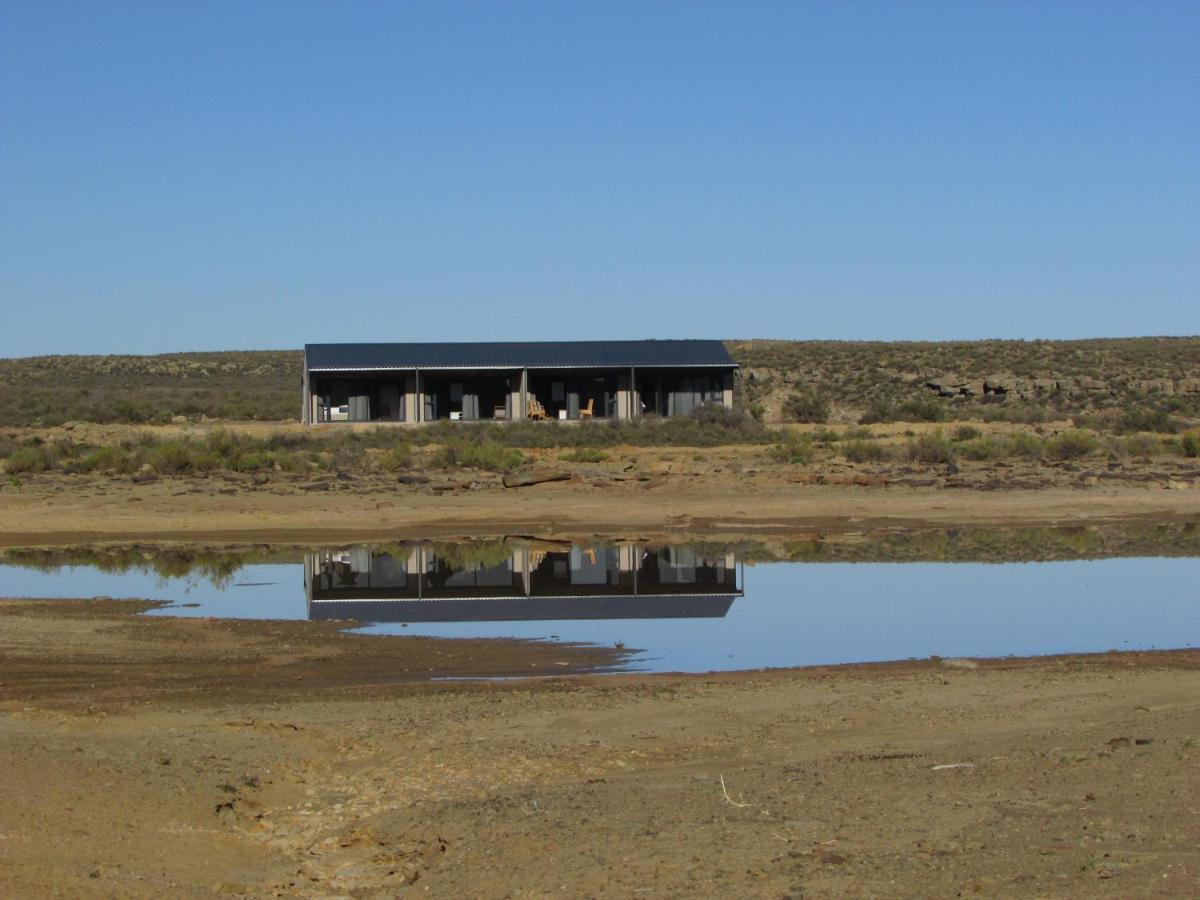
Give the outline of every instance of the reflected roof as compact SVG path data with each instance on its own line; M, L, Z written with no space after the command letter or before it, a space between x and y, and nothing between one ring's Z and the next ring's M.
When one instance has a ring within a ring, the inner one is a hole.
M679 618L723 618L739 592L689 595L607 595L545 597L449 598L430 600L313 600L309 606L309 618L315 620L353 619L370 622L435 622Z

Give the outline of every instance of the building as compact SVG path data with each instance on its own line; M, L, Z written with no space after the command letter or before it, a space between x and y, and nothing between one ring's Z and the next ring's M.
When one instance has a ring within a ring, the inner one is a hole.
M722 342L713 340L645 340L641 341L581 341L561 342L309 344L305 346L302 418L305 424L332 422L425 422L447 419L468 421L539 419L627 419L641 415L682 416L707 403L732 407L735 364Z
M463 560L453 546L421 546L377 551L366 547L310 552L305 557L305 580L309 619L355 619L374 622L508 621L659 618L724 618L734 600L743 595L739 564L732 553L707 554L684 547L649 547L626 542L617 546L517 547L485 562Z

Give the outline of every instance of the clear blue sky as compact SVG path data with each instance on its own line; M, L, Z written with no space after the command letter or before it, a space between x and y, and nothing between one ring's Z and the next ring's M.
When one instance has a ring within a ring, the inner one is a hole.
M3 0L0 16L0 355L296 347L306 341L695 337L884 338L1064 337L1200 333L1200 2L1020 2L616 3L78 2Z

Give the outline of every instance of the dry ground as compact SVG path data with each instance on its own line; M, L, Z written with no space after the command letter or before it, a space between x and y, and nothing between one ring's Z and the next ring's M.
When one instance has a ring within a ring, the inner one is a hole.
M936 663L687 677L611 676L496 683L416 684L398 670L427 664L441 642L391 638L351 640L314 623L240 623L132 618L130 606L105 602L0 602L0 891L8 896L673 897L1193 897L1200 894L1200 654L1194 651L984 663L975 669ZM475 665L513 666L514 644L472 647ZM584 664L598 661L555 647L554 658Z
M23 474L18 485L0 482L0 545L13 546L131 540L243 540L283 542L512 533L589 533L671 529L680 533L767 533L862 525L1073 524L1143 518L1188 518L1200 513L1200 462L1178 458L1109 462L1100 458L1051 464L1039 461L960 462L954 467L905 463L849 464L835 458L797 466L775 460L770 446L741 445L709 448L608 447L608 460L594 464L564 462L558 450L526 450L534 473L568 475L570 480L506 489L499 474L469 469L292 474L282 472L255 475L226 472L135 481L128 476L49 474ZM207 431L192 425L137 430L128 426L86 425L74 430L74 438L107 444L143 430L165 438ZM903 431L930 431L936 426L876 427L886 440L904 441ZM277 422L229 426L261 436L281 428ZM987 435L1016 430L1008 424L980 425Z

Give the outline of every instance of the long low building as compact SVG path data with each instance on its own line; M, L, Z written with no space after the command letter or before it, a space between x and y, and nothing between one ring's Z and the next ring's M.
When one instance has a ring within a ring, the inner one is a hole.
M305 345L302 415L305 424L332 422L426 422L439 420L626 419L643 415L682 416L707 403L732 407L735 364L722 342L713 340L645 340L633 341L510 342L498 343L354 343Z

